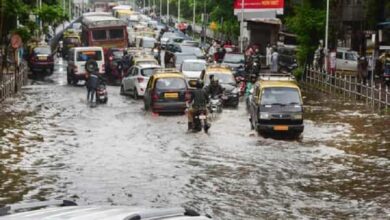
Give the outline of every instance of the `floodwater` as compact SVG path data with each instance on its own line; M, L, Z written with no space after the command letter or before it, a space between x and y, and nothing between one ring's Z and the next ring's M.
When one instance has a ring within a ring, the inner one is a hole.
M283 140L265 139L251 131L243 101L238 109L226 109L213 123L209 135L202 133L186 133L186 119L185 115L158 116L143 112L143 102L119 95L119 87L109 86L109 103L91 109L86 103L86 91L84 87L66 85L66 64L59 61L54 75L42 81L31 81L31 85L25 87L20 95L0 104L0 205L54 199L72 199L81 205L119 205L153 207L187 206L211 215L216 219L277 219L360 218L385 219L390 217L390 117L378 115L359 105L310 91L305 91L305 129L302 140Z

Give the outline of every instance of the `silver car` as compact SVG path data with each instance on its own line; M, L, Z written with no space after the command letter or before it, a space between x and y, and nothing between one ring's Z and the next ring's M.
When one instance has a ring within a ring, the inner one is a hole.
M203 216L201 216L196 212L192 210L181 208L163 208L145 209L132 207L118 206L76 206L75 203L70 202L70 206L60 207L54 207L12 214L8 214L14 211L14 207L10 207L0 208L0 220L60 220L115 220L210 220L210 218ZM20 209L35 209L38 207L46 206L38 204L37 206L28 206L23 205L18 208ZM63 204L54 204L57 205L65 205Z

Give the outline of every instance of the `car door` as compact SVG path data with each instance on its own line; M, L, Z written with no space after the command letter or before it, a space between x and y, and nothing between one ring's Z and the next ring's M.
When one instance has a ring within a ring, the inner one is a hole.
M336 69L340 69L340 70L344 69L344 53L342 52L337 52L336 55Z
M258 119L259 114L260 102L260 88L257 84L254 89L253 96L251 102L251 112L252 118L254 125L258 122L259 118Z
M138 76L139 69L138 67L134 67L132 70L130 77L129 84L129 89L133 91L132 92L134 92L133 89L134 91L135 85L135 80L137 80L137 76Z
M135 67L131 67L127 72L123 81L124 82L123 84L125 91L129 91L129 88L131 88L130 85L131 78L131 74L134 68Z
M352 52L346 52L345 55L346 65L346 69L352 71L357 71L357 60L355 54Z
M154 76L151 76L148 82L145 92L144 96L144 100L145 106L150 106L151 100L151 94L153 87L152 89L154 78Z

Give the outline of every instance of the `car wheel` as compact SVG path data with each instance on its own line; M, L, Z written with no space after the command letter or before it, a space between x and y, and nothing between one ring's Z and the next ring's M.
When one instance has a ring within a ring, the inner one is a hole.
M120 90L120 95L123 95L121 96L125 95L124 88L124 87L122 84Z
M133 91L133 97L136 101L139 97L139 96L136 86Z

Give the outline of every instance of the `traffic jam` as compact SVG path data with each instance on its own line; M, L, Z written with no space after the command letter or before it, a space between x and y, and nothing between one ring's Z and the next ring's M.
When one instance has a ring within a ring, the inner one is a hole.
M125 4L96 2L90 10L71 23L62 31L55 49L41 42L29 47L28 63L31 85L24 87L22 95L3 108L13 117L0 118L4 131L9 132L0 141L11 146L26 146L4 158L1 171L10 186L0 190L0 200L13 205L0 207L0 220L61 219L140 219L204 220L209 219L373 219L377 216L389 216L387 197L377 199L376 195L388 193L389 181L382 178L388 171L388 160L380 159L386 152L386 137L376 135L375 131L388 129L381 117L366 112L362 106L355 106L334 97L305 90L291 72L297 65L295 59L275 69L263 56L257 56L257 47L249 48L254 54L248 54L230 41L223 42L213 39L206 41L190 31L190 24L183 22L170 22L168 17L157 17L146 10ZM369 178L371 192L362 194L359 187ZM374 137L369 149L361 149L368 136ZM370 158L357 159L359 152ZM368 134L363 134L363 123Z

